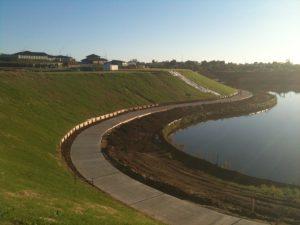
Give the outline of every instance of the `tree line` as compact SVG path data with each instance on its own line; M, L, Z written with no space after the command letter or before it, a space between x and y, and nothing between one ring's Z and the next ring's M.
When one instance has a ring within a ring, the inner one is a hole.
M289 61L283 62L285 63L280 62L264 63L259 62L251 63L240 64L234 63L227 63L224 61L215 61L217 60L209 61L201 61L203 62L193 61L189 60L184 62L179 62L175 60L157 62L159 61L152 60L152 62L146 65L151 68L156 68L185 69L189 69L205 73L224 72L261 72L292 71L290 72L296 71L300 71L300 64L294 64Z

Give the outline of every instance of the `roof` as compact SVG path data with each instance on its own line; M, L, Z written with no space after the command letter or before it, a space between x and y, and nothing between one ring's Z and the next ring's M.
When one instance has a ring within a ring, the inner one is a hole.
M125 61L119 60L111 60L111 63L123 63Z
M73 57L61 55L58 55L53 57L62 58L69 59Z
M116 64L112 61L108 61L103 64L105 64L118 65Z
M86 56L86 58L99 58L101 57L95 54L91 54L91 55Z
M38 56L51 56L43 52L35 52L27 51L23 51L21 52L16 53L13 55L23 55Z
M69 59L73 59L73 58L68 56L60 55L55 56L47 54L48 53L41 52L37 52L25 51L21 51L23 52L18 52L14 54L11 54L16 56L19 55L34 56L46 56L50 58L58 58L67 60Z

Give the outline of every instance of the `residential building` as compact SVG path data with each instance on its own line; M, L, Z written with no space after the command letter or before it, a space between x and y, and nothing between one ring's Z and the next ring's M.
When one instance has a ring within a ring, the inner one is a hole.
M63 63L72 64L76 63L76 60L74 58L67 56L59 55L57 56L53 56L55 57L55 61L58 61Z
M95 54L91 54L91 55L86 56L86 58L81 61L82 63L87 64L103 64L108 61L106 60L108 59L102 58L99 56Z
M109 62L113 65L118 65L120 67L126 67L127 65L127 63L123 61L119 60L113 60Z
M32 60L49 61L54 61L55 58L43 52L36 52L26 51L22 51L24 52L20 52L13 54L16 58L16 59L21 60Z
M111 63L113 62L107 62L103 64L103 70L108 71L115 71L119 69L119 66L114 64Z
M127 62L127 68L130 69L143 69L145 68L145 64L144 62L140 62L136 59L133 59Z
M37 66L41 66L41 65L45 66L54 67L59 67L63 65L65 66L69 66L70 64L74 64L77 62L74 58L67 56L60 55L56 56L47 54L48 53L41 52L21 51L23 52L19 52L12 54L1 54L0 56L0 60L4 62L8 62L13 63L17 65Z
M60 55L56 56L47 54L48 53L40 52L36 52L26 51L22 51L24 52L20 52L13 54L17 59L22 60L33 60L50 61L67 62L74 62L75 60L74 58L67 56Z
M130 67L137 67L138 62L137 59L133 59L129 61L128 60L127 65Z

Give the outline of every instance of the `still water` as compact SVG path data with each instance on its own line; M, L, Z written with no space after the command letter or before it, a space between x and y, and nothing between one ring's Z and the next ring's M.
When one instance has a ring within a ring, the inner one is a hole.
M177 132L171 136L173 142L177 145L182 146L183 150L190 154L207 160L220 165L225 165L231 169L236 170L249 175L281 182L296 184L300 185L300 94L290 92L285 94L277 95L278 103L274 108L266 112L254 115L244 116L205 122L196 124Z

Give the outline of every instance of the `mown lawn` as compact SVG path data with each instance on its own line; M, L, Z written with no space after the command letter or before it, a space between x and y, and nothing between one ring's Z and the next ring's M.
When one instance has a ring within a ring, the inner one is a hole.
M222 95L229 95L233 94L236 90L236 89L230 87L215 81L200 74L191 70L183 69L179 69L175 70L177 71L189 79L200 85L212 90L213 90Z
M61 159L57 148L60 138L72 127L78 123L90 117L123 108L155 102L164 102L203 99L211 96L201 93L174 77L168 75L164 72L129 72L107 73L102 77L95 73L51 73L29 72L2 72L0 74L0 224L101 224L156 224L157 222L125 206L99 191L81 181L74 182L73 176Z

